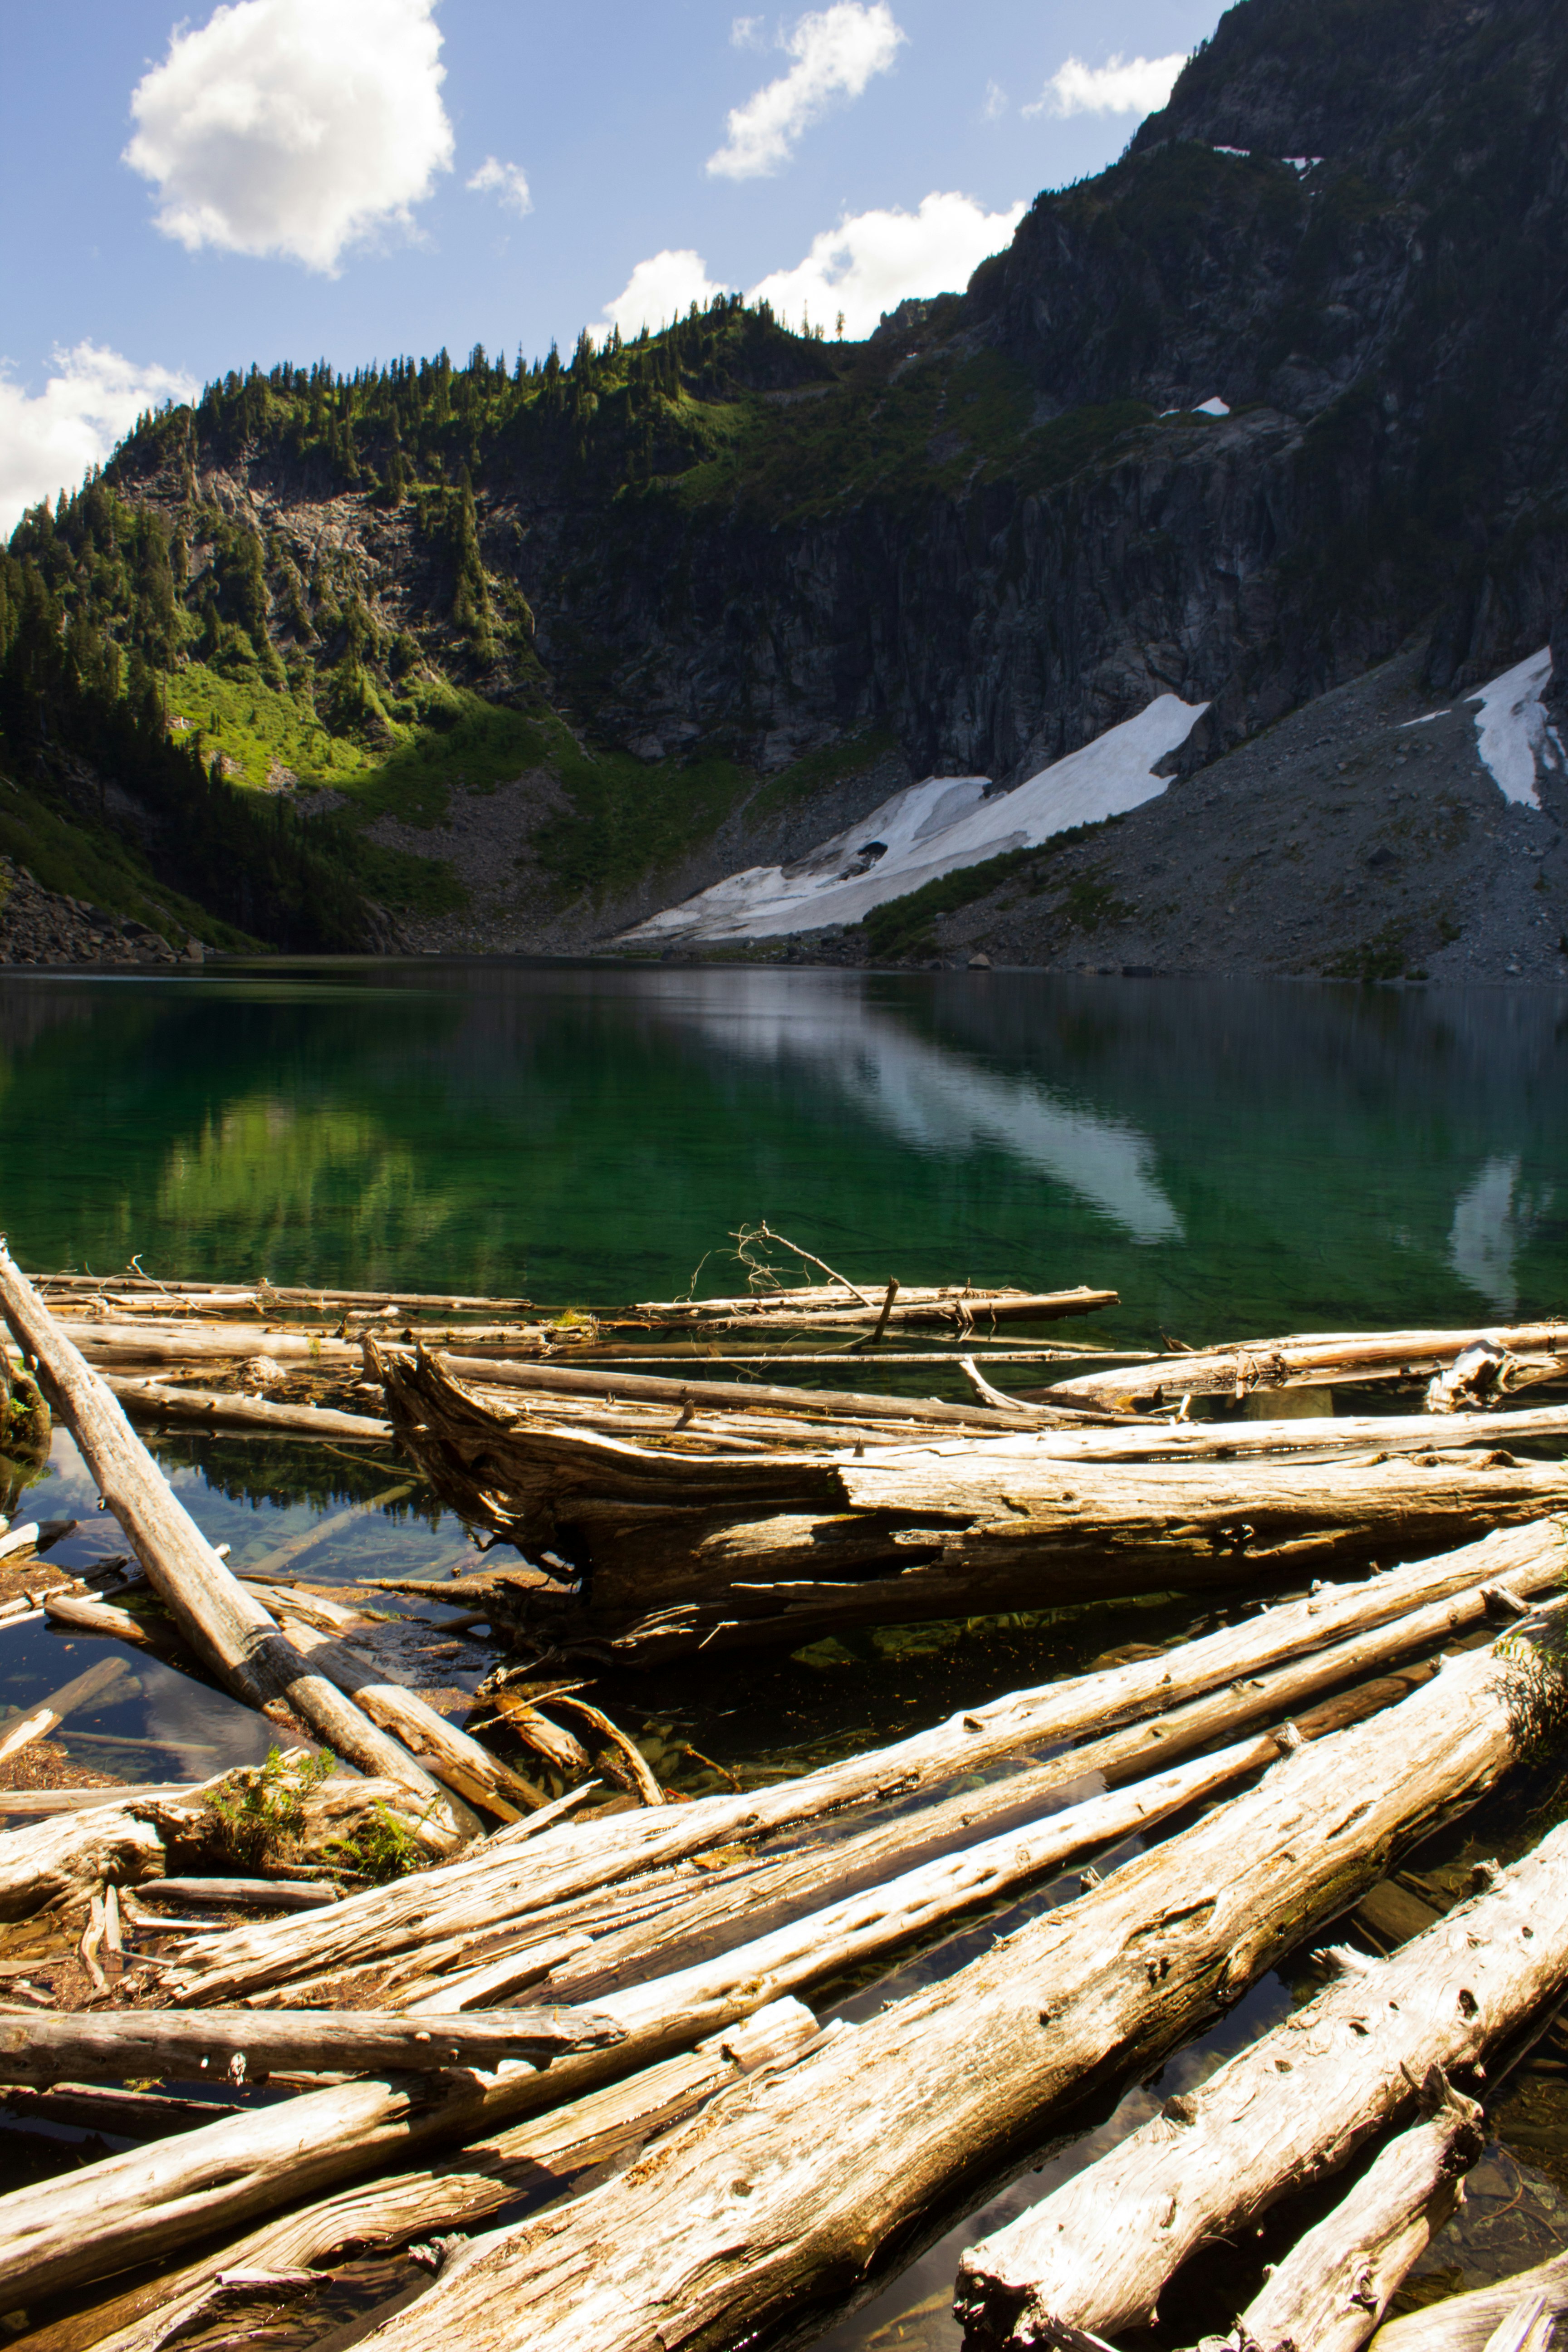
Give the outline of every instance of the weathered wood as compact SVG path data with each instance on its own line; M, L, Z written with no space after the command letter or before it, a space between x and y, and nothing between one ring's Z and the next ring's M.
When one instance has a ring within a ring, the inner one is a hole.
M398 2082L362 2082L292 2102L284 2117L272 2111L189 2136L172 2147L132 2167L117 2157L81 2169L53 2199L26 2189L0 2199L0 2273L22 2300L67 2276L100 2275L370 2168L390 2150L472 2133L588 2088L605 2076L605 2058L589 2053L558 2060L546 2079L526 2067L506 2066L495 2078L466 2078L416 2103ZM626 2026L628 2039L614 2054L616 2072L659 2059L816 1980L833 1976L1016 1885L1051 1872L1069 1854L1117 1840L1230 1784L1257 1763L1253 1742L1200 1760L930 1864L695 1966L609 1995L595 2007ZM91 2213L91 2245L80 2244L86 2214Z
M171 1859L195 1864L224 1852L223 1832L209 1801L216 1791L246 1779L241 1772L192 1787L50 1792L59 1801L34 1825L0 1834L0 1919L28 1917L56 1903L82 1899L105 1881L132 1886L166 1874ZM340 1778L322 1782L301 1798L300 1855L307 1860L331 1860L331 1849L384 1811L430 1856L446 1857L460 1843L448 1825L401 1781Z
M1515 1870L1492 1875L1485 1891L1384 1960L1361 1965L1219 2069L1198 2090L1168 2102L1160 2117L963 2257L958 2303L973 2347L1028 2345L1037 2321L1059 2319L1106 2334L1143 2317L1183 2260L1203 2242L1248 2229L1285 2189L1308 2185L1334 2170L1373 2132L1410 2112L1415 2084L1435 2065L1459 2074L1518 2031L1568 1982L1568 1831L1556 1831ZM1345 1781L1333 1801L1338 1822L1356 1805L1355 1783ZM1487 1704L1507 1706L1500 1688Z
M276 2070L428 2073L452 2066L493 2068L506 2060L546 2064L562 2054L612 2048L627 2038L618 2021L582 2011L548 2006L441 2016L424 2012L416 2019L387 2011L260 2012L248 2009L202 2011L138 2011L0 2018L0 2082L46 2086L60 2081L195 2080L204 2071L257 2082Z
M422 1760L430 1773L462 1799L512 1822L544 1804L544 1795L472 1738L449 1722L380 1661L367 1656L296 1615L281 1595L275 1607L285 1637L374 1722L392 1734Z
M995 1429L1050 1419L1048 1412L1023 1404L1002 1410L889 1395L700 1378L685 1381L629 1371L577 1369L556 1364L494 1363L454 1350L442 1350L438 1359L455 1377L497 1389L682 1405L689 1401L700 1408L733 1406L748 1412L770 1410L854 1422L943 1424Z
M963 1333L977 1324L1006 1320L1055 1319L1100 1310L1119 1304L1118 1292L1084 1286L1049 1293L1030 1293L1016 1287L977 1287L969 1285L901 1286L889 1311L883 1297L868 1297L848 1285L830 1283L712 1299L639 1302L630 1311L662 1328L749 1328L760 1323L829 1325L889 1322L895 1325L942 1322Z
M1537 2313L1560 2317L1568 2312L1568 2252L1495 2284L1428 2305L1384 2324L1373 2339L1373 2352L1503 2352L1510 2340L1500 2333L1533 2306ZM1509 2352L1522 2352L1516 2336Z
M1481 2155L1485 2140L1480 2106L1447 2086L1438 2069L1433 2070L1436 2109L1394 2138L1338 2206L1302 2238L1273 2271L1226 2337L1206 2340L1204 2352L1361 2352L1411 2266L1458 2207L1465 2174Z
M532 1593L516 1622L551 1643L605 1642L624 1663L779 1643L794 1645L858 1625L909 1622L1165 1589L1223 1590L1272 1567L1354 1563L1454 1540L1568 1502L1568 1469L1489 1454L1380 1460L1063 1464L1027 1438L815 1458L781 1454L689 1459L652 1446L506 1416L433 1361L376 1356L395 1426L446 1501L532 1553L553 1547L587 1575L586 1595Z
M170 1302L187 1297L205 1309L219 1304L237 1306L302 1306L323 1313L339 1308L396 1308L399 1312L435 1312L525 1314L535 1310L528 1298L361 1290L260 1283L249 1287L226 1283L180 1278L167 1284L152 1277L128 1275L107 1278L79 1273L39 1274L30 1278L44 1297L86 1295L108 1297L122 1293L142 1298Z
M1534 1379L1568 1373L1568 1322L1555 1319L1504 1328L1295 1335L1239 1342L1131 1368L1084 1374L1053 1386L1051 1393L1066 1401L1147 1407L1162 1397L1174 1404L1183 1395L1230 1394L1239 1396L1265 1389L1393 1380L1419 1381L1450 1367L1458 1356L1484 1338L1517 1358L1537 1360L1527 1367Z
M1387 1714L1289 1756L1256 1788L1127 1864L1065 1908L1034 1918L951 1977L822 2042L786 2073L740 2087L602 2189L473 2247L455 2273L378 2332L376 2352L462 2343L468 2352L528 2345L531 2352L641 2352L651 2341L709 2348L745 2342L867 2278L881 2248L896 2249L933 2209L976 2188L1096 2087L1142 2076L1384 1869L1394 1846L1503 1769L1513 1745L1495 1658L1486 1652L1458 1663ZM1555 1894L1528 1911L1551 1969L1568 1967L1568 1907ZM1568 1831L1508 1879L1510 1890L1530 1871L1568 1873Z
M321 1972L381 1963L426 1939L513 1918L731 1841L819 1818L851 1802L910 1797L1027 1748L1070 1741L1170 1708L1274 1665L1388 1625L1417 1610L1498 1581L1529 1595L1551 1591L1568 1559L1568 1530L1552 1520L1534 1528L1494 1535L1458 1551L1277 1609L1149 1659L1009 1694L905 1739L765 1790L703 1798L685 1806L577 1826L570 1838L530 1853L520 1849L517 1832L503 1832L477 1855L423 1875L417 1885L366 1891L337 1908L330 1918L238 1932L187 1966L181 1997L221 2000ZM1361 1670L1375 1670L1365 1652Z
M226 1392L176 1388L151 1380L107 1374L101 1376L111 1393L131 1412L158 1420L280 1431L320 1437L384 1440L392 1434L390 1423L373 1417L304 1404L275 1402L263 1398Z
M415 2237L470 2227L521 2195L569 2189L575 2177L620 2158L757 2069L786 2063L817 2036L816 2020L801 2002L787 1997L686 2053L432 2163L428 2168L384 2177L294 2211L181 2270L129 2290L94 2313L91 2336L72 2327L73 2352L96 2342L103 2352L153 2352L192 2315L220 2273L321 2264L350 2246L363 2252L390 2248ZM37 2352L52 2352L52 2331L45 2330Z
M75 1632L118 1639L184 1667L206 1672L203 1663L166 1620L142 1616L110 1603L90 1600L68 1593L46 1593L42 1610L49 1621Z
M142 1883L139 1890L143 1903L150 1900L183 1902L205 1901L221 1905L243 1905L285 1912L317 1909L341 1899L340 1889L315 1882L208 1875L196 1877L158 1876Z
M106 1659L87 1669L48 1696L35 1702L25 1711L0 1721L0 1761L51 1732L76 1709L91 1704L122 1679L128 1670L123 1659Z
M448 1812L452 1830L476 1831L479 1823L395 1741L378 1729L323 1676L308 1669L261 1604L245 1591L201 1533L134 1433L121 1408L39 1300L0 1242L0 1306L19 1344L37 1360L41 1379L70 1427L104 1497L184 1636L242 1702L287 1723L296 1712L335 1752L367 1773L397 1780L426 1793Z

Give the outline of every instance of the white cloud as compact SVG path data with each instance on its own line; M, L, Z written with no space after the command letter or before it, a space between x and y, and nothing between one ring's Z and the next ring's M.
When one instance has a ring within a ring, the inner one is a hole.
M752 300L766 299L787 323L796 325L804 313L831 331L837 311L844 312L847 333L857 339L871 332L882 314L908 298L962 289L982 259L1008 243L1025 211L1022 203L1005 212L987 214L977 201L955 193L931 193L913 214L896 209L874 210L849 217L816 237L805 258L793 269L776 271L750 290Z
M836 5L803 16L779 44L795 61L787 73L759 89L745 105L728 113L726 143L707 160L708 173L735 179L766 175L787 161L795 142L837 97L858 98L874 76L890 69L904 37L885 0L868 5L861 0L836 0ZM736 20L751 28L756 20Z
M762 49L765 45L763 27L765 19L760 16L739 16L732 20L731 35L731 45L739 48Z
M987 83L984 111L984 119L991 121L998 119L1006 110L1009 102L1006 91L993 79Z
M666 249L637 265L621 294L604 307L605 327L618 327L624 339L637 335L646 326L653 331L687 313L693 300L704 308L721 289L708 278L704 260L696 251Z
M58 349L51 354L55 370L37 396L0 377L0 532L10 533L25 509L65 488L73 489L91 466L101 463L142 412L168 399L191 400L199 389L191 377L157 366L141 367L110 349L84 341L68 351Z
M503 163L491 155L466 183L467 189L475 192L498 192L503 205L523 215L530 214L533 208L528 180L521 167L514 163Z
M279 255L333 274L346 247L384 225L410 226L409 207L430 195L436 173L451 168L454 134L441 101L440 34L433 20L434 0L235 0L196 30L174 29L165 60L148 70L132 97L136 131L123 159L155 185L162 200L155 225L192 251L209 246L255 256Z
M1046 84L1040 98L1023 110L1027 117L1046 113L1062 118L1086 112L1145 115L1163 106L1185 61L1184 54L1174 53L1152 59L1139 56L1128 61L1118 53L1100 68L1091 68L1078 57L1069 57Z

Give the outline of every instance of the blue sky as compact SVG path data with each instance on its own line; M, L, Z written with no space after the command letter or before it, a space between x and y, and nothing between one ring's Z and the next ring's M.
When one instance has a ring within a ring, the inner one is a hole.
M1215 0L1105 0L1094 10L1050 0L842 0L766 16L701 0L561 7L529 0L249 0L176 19L167 0L74 0L55 8L4 0L5 72L0 86L0 167L9 233L0 265L0 524L103 453L141 406L234 367L325 357L344 369L398 352L569 347L582 326L658 317L711 286L768 290L781 309L866 332L888 300L962 282L983 253L1006 241L1017 206L1111 160L1170 78L1168 65L1214 27Z

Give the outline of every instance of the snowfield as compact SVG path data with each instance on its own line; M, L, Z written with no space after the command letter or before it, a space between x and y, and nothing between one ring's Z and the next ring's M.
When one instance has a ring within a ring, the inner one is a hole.
M1476 719L1479 755L1508 800L1540 810L1537 788L1538 761L1553 769L1562 764L1563 752L1554 730L1549 726L1542 699L1552 671L1549 647L1500 676L1466 701L1480 704Z
M858 922L875 908L943 876L1012 850L1037 846L1065 829L1129 811L1163 793L1169 780L1153 772L1156 763L1180 747L1206 707L1165 693L1140 713L1008 792L995 793L985 777L931 777L905 790L791 866L746 868L623 934L621 944L664 945L683 941L757 939Z

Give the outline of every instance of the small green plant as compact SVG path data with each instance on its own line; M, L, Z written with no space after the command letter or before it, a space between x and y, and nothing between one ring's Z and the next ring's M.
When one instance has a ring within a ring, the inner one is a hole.
M1544 1633L1521 1632L1498 1645L1503 1661L1502 1686L1510 1733L1521 1761L1534 1767L1560 1759L1568 1744L1568 1657L1564 1656L1561 1629L1552 1625Z
M369 1816L349 1835L331 1843L327 1850L332 1863L376 1885L393 1883L423 1868L428 1859L415 1835L384 1803L375 1802Z
M226 1784L210 1790L205 1803L214 1826L216 1843L230 1859L250 1867L287 1858L304 1830L307 1797L331 1773L331 1759L324 1753L287 1755L273 1747L262 1765L229 1775Z

